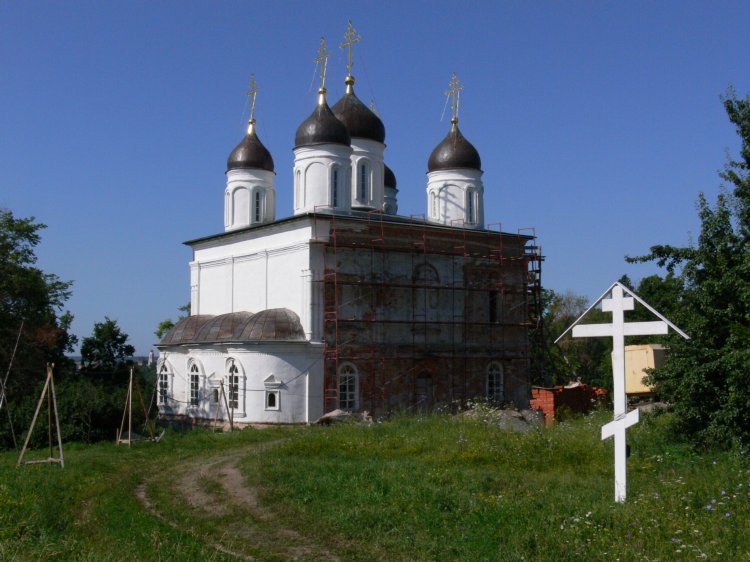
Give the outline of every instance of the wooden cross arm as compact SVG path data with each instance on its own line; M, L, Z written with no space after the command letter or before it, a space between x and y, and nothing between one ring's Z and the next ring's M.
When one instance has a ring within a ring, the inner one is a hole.
M632 322L623 324L623 336L664 335L668 333L668 326L666 322L660 321L652 321L648 322ZM613 324L580 324L573 327L572 337L612 337L614 334Z
M634 425L639 422L639 409L635 409L623 416L622 416L603 426L601 430L601 439L603 440L613 436L620 430L624 431L625 429Z

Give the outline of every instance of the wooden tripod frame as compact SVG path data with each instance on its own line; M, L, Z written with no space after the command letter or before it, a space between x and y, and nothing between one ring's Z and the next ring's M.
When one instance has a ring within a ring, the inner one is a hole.
M136 391L145 419L145 426L150 436L149 440L153 441L157 441L153 429L151 425L139 385L134 379L134 369L132 366L130 369L128 389L121 424L116 436L116 444L127 443L129 448L132 443L132 407L133 387L135 386ZM127 438L123 439L123 431L126 418L128 422Z
M33 419L18 460L17 466L24 464L49 463L59 463L62 468L64 468L64 461L58 412L53 376L53 372L54 364L47 364L47 376ZM46 394L48 405L48 425L49 447L49 457L45 459L29 461L22 461L35 426L45 396ZM59 457L53 457L52 424L52 413L54 410L55 423L57 434L57 441Z
M227 397L224 388L223 379L220 382L220 392L219 399L217 404L217 408L213 424L213 428L215 428L218 421L221 409L222 399L224 403L226 410L229 415L230 431L233 431L233 410L229 408Z

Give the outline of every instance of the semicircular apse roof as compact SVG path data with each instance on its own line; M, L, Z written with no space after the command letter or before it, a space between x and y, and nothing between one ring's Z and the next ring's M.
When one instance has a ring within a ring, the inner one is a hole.
M237 343L267 341L302 341L306 340L298 315L289 309L279 308L264 310L254 314L246 311L230 313L216 316L205 315L193 316L181 319L160 341L160 345L175 345L191 343L206 343L229 342Z

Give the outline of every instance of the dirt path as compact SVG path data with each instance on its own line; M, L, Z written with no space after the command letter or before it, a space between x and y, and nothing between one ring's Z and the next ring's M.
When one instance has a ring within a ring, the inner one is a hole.
M173 466L169 479L160 482L160 486L167 486L176 502L184 506L183 510L193 513L200 513L201 529L188 528L165 516L148 496L146 483L139 485L134 493L149 512L174 528L199 536L219 552L242 560L260 560L269 559L338 561L338 557L308 537L304 537L295 530L278 514L264 506L259 500L260 490L247 484L238 466L240 461L250 455L257 455L278 442L259 444L206 458L202 457ZM246 549L254 554L247 554Z

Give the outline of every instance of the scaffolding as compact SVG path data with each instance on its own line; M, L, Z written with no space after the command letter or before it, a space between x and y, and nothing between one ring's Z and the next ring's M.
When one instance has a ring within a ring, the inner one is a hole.
M534 229L521 229L516 233L503 233L499 226L482 230L463 228L463 223L449 227L428 223L424 216L396 217L377 211L359 212L353 217L337 215L328 209L316 209L313 215L313 240L322 250L323 273L316 281L321 284L324 352L324 411L332 411L339 406L338 370L345 361L356 365L359 375L359 407L380 414L394 410L431 408L435 401L463 401L485 393L483 372L478 372L478 365L494 361L515 366L505 373L505 386L512 389L519 384L528 385L534 365L532 350L542 321L541 300L541 264L543 260Z

